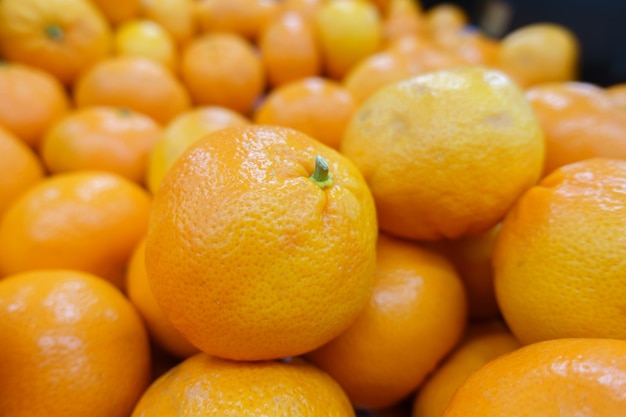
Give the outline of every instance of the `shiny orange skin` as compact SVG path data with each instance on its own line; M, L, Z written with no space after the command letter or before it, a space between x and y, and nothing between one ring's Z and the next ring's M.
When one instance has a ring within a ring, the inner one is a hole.
M626 160L593 158L567 165L555 170L538 184L524 193L504 218L493 255L496 297L503 316L515 336L524 344L550 339L569 337L597 337L626 339L626 323L623 319L626 290L626 268L621 255L626 248L623 237L626 232L626 196L623 191L626 180Z
M62 84L50 74L37 68L16 63L0 63L0 70L0 124L35 150L46 131L70 110L70 99Z
M144 183L149 153L161 135L162 127L147 116L140 113L121 108L95 106L76 110L57 122L46 134L40 147L40 155L49 173L55 173L85 170L100 170L115 173L140 184Z
M269 124L288 127L301 131L329 146L338 149L346 127L349 121L357 109L357 105L350 92L340 84L334 81L320 77L310 77L300 80L294 81L276 88L269 92L254 114L253 120L260 124Z
M234 110L218 106L197 106L180 114L164 127L163 132L150 153L146 175L146 185L150 191L155 192L159 187L163 178L169 169L188 147L208 134L221 129L248 124L250 120Z
M461 281L452 264L441 255L412 243L380 234L377 243L377 258L376 281L370 302L351 327L327 344L307 354L306 358L327 372L341 384L355 406L370 409L386 408L398 403L409 396L437 366L440 361L452 350L462 337L467 319L466 298Z
M500 356L518 349L522 346L507 329L496 329L490 330L479 330L474 334L465 338L454 350L432 373L417 392L413 400L412 417L440 417L457 389L471 374L490 361Z
M358 170L341 154L300 132L281 127L251 125L220 130L205 137L191 146L170 169L155 195L146 245L146 264L149 279L158 303L172 324L195 345L209 354L236 360L263 360L298 355L322 345L346 329L368 302L374 278L377 228L372 197ZM317 154L326 160L332 175L331 183L323 185L312 179Z
M144 114L164 125L180 113L190 108L191 104L189 95L183 84L165 67L147 58L132 56L119 56L108 58L97 64L84 73L78 81L74 92L74 96L77 107L98 106L104 106L125 107Z
M374 195L381 230L400 237L418 240L454 239L480 234L497 224L519 196L538 181L541 173L545 145L539 122L520 89L501 72L475 65L427 73L383 88L361 105L349 123L339 149L358 166Z
M40 68L50 73L63 83L69 85L84 71L107 56L111 49L111 30L106 19L100 10L87 0L3 0L0 4L0 51L4 59Z
M256 41L259 34L263 31L267 24L280 14L282 5L274 0L198 0L196 7L196 18L201 32L206 33L214 32L233 33L243 37L252 41Z
M556 82L539 85L528 89L526 95L538 117L545 135L546 145L546 156L544 170L544 176L563 165L594 157L626 158L626 113L620 110L603 88L587 82Z
M0 279L0 354L4 360L0 370L0 414L4 416L23 417L39 415L53 417L127 417L150 381L150 354L148 338L141 319L129 301L113 286L99 277L87 273L71 270L48 270L44 269L14 275Z
M36 269L51 268L68 268L90 272L108 280L121 287L124 268L136 244L146 232L151 201L149 193L136 184L118 175L99 171L83 171L52 175L41 181L17 198L8 208L0 222L0 277Z
M131 417L162 417L176 415L184 417L219 417L227 415L256 415L260 413L268 417L354 417L355 413L347 397L337 382L320 370L299 358L295 358L285 362L275 361L245 362L224 360L201 353L187 359L154 382L144 394L134 411Z
M305 18L295 12L286 12L268 23L260 35L258 44L268 81L269 86L274 87L304 78L319 75L321 71L321 59L313 27Z
M517 415L552 417L569 416L619 416L626 407L626 399L623 394L626 381L626 341L609 339L559 339L537 343L523 347L489 362L474 373L458 389L442 417L495 417Z
M140 241L134 250L126 270L125 290L129 299L137 309L144 321L147 329L151 337L159 347L170 354L180 358L185 358L190 356L199 352L199 350L183 337L169 322L158 305L150 287L145 264L145 238Z
M124 22L137 17L140 13L142 8L142 0L90 0L93 4L97 6L106 17L109 23L113 26L119 25Z
M210 33L196 38L189 43L182 53L181 60L181 77L193 100L196 105L214 105L226 107L237 111L245 115L249 113L258 97L263 93L265 86L265 74L263 65L252 44L239 35L230 33Z
M0 126L0 164L3 173L0 177L0 219L4 212L16 198L35 184L43 179L45 174L43 166L37 154L23 142L4 128Z

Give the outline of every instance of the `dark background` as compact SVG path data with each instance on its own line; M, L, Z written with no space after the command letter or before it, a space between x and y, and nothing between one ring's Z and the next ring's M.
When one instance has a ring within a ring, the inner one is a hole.
M496 3L510 10L508 24L501 34L491 34L496 37L501 37L513 30L527 24L539 22L550 22L562 24L574 32L579 40L581 51L581 80L604 86L626 82L626 0L519 0L452 0L444 1L420 0L422 7L426 10L434 5L442 3L453 3L459 5L467 12L472 24L481 27L481 18L487 9Z

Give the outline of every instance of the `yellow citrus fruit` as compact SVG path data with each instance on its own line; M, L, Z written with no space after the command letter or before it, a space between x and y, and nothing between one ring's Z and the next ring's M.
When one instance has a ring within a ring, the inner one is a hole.
M155 22L145 19L125 20L123 23L116 27L114 34L114 52L119 55L126 55L141 56L152 59L173 71L177 71L178 57L178 47L173 37L162 26Z
M259 360L298 355L315 348L335 337L349 326L368 302L374 280L377 227L372 197L359 171L347 158L303 133L282 127L252 125L219 130L192 145L171 168L155 194L146 246L146 265L149 279L157 301L170 321L188 340L209 354L237 360Z
M469 66L428 73L384 87L362 104L348 125L340 147L341 152L353 161L363 174L375 198L380 228L394 235L413 239L432 240L480 234L495 225L524 191L536 183L542 172L545 144L539 122L521 90L501 72L483 67Z

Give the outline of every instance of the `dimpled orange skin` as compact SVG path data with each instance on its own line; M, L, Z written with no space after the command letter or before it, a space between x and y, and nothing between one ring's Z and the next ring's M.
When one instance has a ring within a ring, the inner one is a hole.
M355 413L348 399L339 384L319 369L299 358L295 358L286 363L277 361L255 362L240 362L224 360L201 353L187 359L154 382L143 395L131 417L156 417L175 416L184 417L209 417L261 415L268 417L353 417Z
M79 171L49 176L32 187L11 204L0 221L0 277L29 270L45 268L68 268L86 271L107 279L121 288L123 277L123 268L135 246L147 231L151 200L150 194L138 185L118 175L99 171Z
M327 372L341 384L355 406L364 408L379 409L391 406L405 398L421 384L426 377L459 341L465 328L467 317L465 293L462 284L451 263L439 254L403 240L380 234L377 245L377 278L370 302L351 327L327 344L307 354L306 358Z
M428 73L382 88L361 105L346 128L340 150L360 168L374 196L381 230L400 237L424 240L455 238L482 233L496 224L519 196L536 182L541 174L545 145L539 123L521 91L501 72L475 66L470 66Z
M588 417L601 416L622 416L626 407L626 341L609 339L557 339L525 346L488 363L475 372L459 387L442 417L478 417L533 416L551 417L572 416Z
M622 254L626 252L626 193L626 161L594 158L564 166L552 173L524 194L506 216L496 243L494 258L496 296L503 316L515 336L524 344L550 339L568 337L597 337L626 339L626 321L624 317L624 301L626 297L626 263Z
M174 326L194 344L207 353L232 359L257 360L297 355L313 349L330 340L348 327L368 302L374 280L377 227L372 196L356 167L338 152L295 130L279 127L245 126L218 131L195 143L171 168L155 196L146 245L146 263L148 275L158 303ZM309 177L313 174L317 154L328 162L333 184L324 189Z
M150 382L150 353L147 335L140 318L129 301L114 287L97 276L73 270L39 270L13 275L0 281L0 354L3 359L0 368L0 416L29 417L38 415L50 417L127 417Z

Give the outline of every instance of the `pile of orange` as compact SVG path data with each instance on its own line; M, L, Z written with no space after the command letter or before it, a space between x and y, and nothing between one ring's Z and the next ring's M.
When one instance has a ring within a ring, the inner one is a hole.
M626 409L626 327L624 302L626 285L626 83L604 87L579 80L580 49L575 33L556 23L536 22L496 39L470 24L467 13L450 2L426 9L412 0L1 0L0 5L0 367L0 415L4 417L48 416L141 417L180 415L190 417L230 415L428 417L530 415L622 415Z

